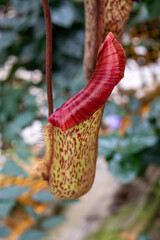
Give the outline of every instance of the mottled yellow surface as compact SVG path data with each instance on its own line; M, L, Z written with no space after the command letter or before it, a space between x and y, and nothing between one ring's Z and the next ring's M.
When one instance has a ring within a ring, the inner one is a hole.
M77 198L89 191L93 183L95 175L96 162L97 158L98 150L98 135L99 129L104 107L102 107L94 113L89 119L70 129L64 132L61 129L51 125L49 122L46 127L46 141L47 147L46 156L46 160L41 167L42 174L44 179L48 180L49 187L51 192L55 197L63 199L72 199Z

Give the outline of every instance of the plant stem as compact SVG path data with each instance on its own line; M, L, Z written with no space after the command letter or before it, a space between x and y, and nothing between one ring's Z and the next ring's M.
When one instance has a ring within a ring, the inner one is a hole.
M49 117L53 112L53 104L52 87L52 26L51 19L50 10L48 2L48 0L42 0L43 7L45 19L46 29L46 75L47 93L48 106L49 112Z

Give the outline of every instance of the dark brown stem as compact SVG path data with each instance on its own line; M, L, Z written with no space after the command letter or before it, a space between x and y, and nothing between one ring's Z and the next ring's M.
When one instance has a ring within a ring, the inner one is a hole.
M45 19L46 29L46 75L47 93L48 105L49 113L49 117L53 112L53 104L52 87L52 25L51 21L50 10L48 2L48 0L42 0L43 7Z

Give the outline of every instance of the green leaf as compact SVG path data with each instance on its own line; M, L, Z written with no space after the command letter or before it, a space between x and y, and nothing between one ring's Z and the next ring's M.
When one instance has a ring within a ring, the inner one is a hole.
M17 116L16 117L12 123L12 128L15 128L17 131L20 130L26 126L30 124L31 124L35 117L35 112L33 112L29 110L25 111L24 113L22 113Z
M47 236L47 234L42 231L36 230L29 230L25 232L19 237L19 239L17 240L39 240Z
M54 102L54 108L57 109L63 105L66 101L66 99L62 97L59 97L55 99Z
M4 139L10 142L14 139L14 141L17 136L17 129L12 127L12 124L8 124L7 128L4 129L3 135Z
M61 5L59 7L52 9L51 10L51 15L52 23L56 24L56 25L66 28L72 27L71 26L76 18L75 8L74 7L71 3L67 1L63 1Z
M31 151L27 145L22 141L18 144L17 150L15 151L18 156L20 159L26 161L24 162L29 162L29 159L32 153L31 152Z
M8 227L0 225L0 238L4 238L8 237L10 233L10 229Z
M32 61L35 57L36 52L36 48L35 44L33 44L32 42L24 46L23 47L20 54L20 59L23 63L24 60L24 62L28 62Z
M54 227L67 220L66 219L64 216L58 215L60 216L56 216L52 218L43 220L41 223L41 227L44 228L49 228Z
M160 98L159 98L151 104L150 109L149 116L147 117L152 118L158 118L160 114Z
M71 93L72 96L82 89L83 88L84 88L86 84L83 73L83 69L81 68L79 68L79 69L74 77L72 81L69 85L69 86Z
M45 23L43 18L39 18L37 22L35 23L34 30L34 34L36 38L36 39L40 40L41 38L45 36ZM39 27L40 26L42 27Z
M11 141L17 136L15 135L20 135L21 130L25 127L31 124L35 118L36 116L36 112L34 111L28 110L23 113L16 115L16 116L12 122L8 124L7 128L5 128L4 133L4 138L9 141Z
M109 171L113 174L114 174L117 179L122 183L128 183L134 179L137 175L139 171L140 167L140 163L138 158L133 156L131 156L127 158L123 157L122 155L117 153L118 154L115 154L113 158L108 164Z
M156 136L152 135L146 135L148 134L142 135L142 134L140 135L131 135L123 139L121 139L120 144L120 152L124 155L131 155L139 152L145 149L146 148L153 146L157 143L158 138Z
M32 10L38 8L36 7L40 6L40 1L36 0L32 1L33 0L22 0L24 1L18 0L11 0L11 3L13 7L16 11L17 12L23 14L28 12Z
M135 115L131 118L132 122L132 127L128 128L126 132L128 136L129 135L138 135L142 134L143 135L148 135L146 134L150 135L152 134L152 130L150 125L146 120L145 122L141 120L141 119L140 115Z
M153 19L159 17L160 15L159 8L160 10L160 1L158 0L151 1L149 0L144 2L146 2L146 5L148 9L151 19Z
M44 190L40 191L32 196L32 199L35 201L43 203L44 202L53 202L54 199L52 194L48 191L47 190Z
M36 103L36 96L32 95L33 94L26 93L23 98L25 106L28 107L35 107Z
M83 51L84 37L84 31L80 30L79 31L73 32L71 36L67 38L63 39L61 38L57 39L57 46L61 47L60 48L60 52L65 55L68 56L76 58L81 59L83 55Z
M158 165L160 166L160 154L159 141L157 144L150 148L144 150L141 154L141 160L142 170L144 173L143 169L147 167L147 166L151 164Z
M0 218L6 218L11 210L14 206L15 204L15 200L11 199L13 200L1 201L0 199Z
M129 105L128 103L129 110L134 111L138 110L140 106L140 102L138 101L139 100L134 97L131 97L129 100Z
M9 0L1 0L1 4L8 4L9 2Z
M141 235L140 238L139 236L137 240L151 240L151 239L148 234L143 234L145 235Z
M21 195L29 189L26 187L21 187L14 185L9 185L11 186L1 188L0 191L0 200L6 200L19 197Z
M27 177L28 175L18 164L13 161L8 159L5 163L2 170L0 170L1 175L2 174L5 174L16 177L16 176L20 176Z
M26 206L24 207L27 213L33 218L37 219L39 216L34 210L33 208L29 206Z
M7 119L11 119L14 118L15 114L16 112L17 114L20 99L21 97L21 91L13 88L11 87L6 86L6 87L1 90L1 101L2 107L1 105L3 113L5 114ZM7 105L6 103L7 101ZM10 96L12 97L9 97Z
M149 20L150 18L149 10L146 5L147 4L143 3L139 6L137 14L135 14L134 18L132 18L129 25L130 25L130 27L135 25L143 23Z
M9 32L2 32L0 38L0 51L1 51L7 48L13 44L13 42L15 42L17 37L15 32L9 31L11 32L7 31Z
M104 118L107 114L108 115L112 114L117 115L121 117L125 116L126 110L113 102L107 102L107 105L106 103L103 116Z
M61 200L61 204L65 206L71 204L77 203L79 200L80 199L73 199L69 200Z
M23 26L24 27L26 24L27 18L23 16L24 17L19 18L15 17L11 18L4 17L0 22L0 27L3 29L11 29L15 31L21 30Z
M118 148L119 142L120 140L118 136L114 135L108 135L110 136L100 137L99 136L99 140L98 143L99 141L98 148L98 154L101 156L109 156Z

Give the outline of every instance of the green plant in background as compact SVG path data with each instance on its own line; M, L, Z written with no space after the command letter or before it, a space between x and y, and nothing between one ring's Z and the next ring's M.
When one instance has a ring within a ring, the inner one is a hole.
M0 131L3 137L3 149L14 146L14 147L19 148L18 152L25 148L26 144L23 143L23 139L21 136L21 130L32 123L35 119L45 122L45 113L39 113L37 106L37 98L35 92L39 90L39 94L44 94L45 90L45 85L42 81L42 77L37 81L33 79L33 74L29 77L28 81L24 81L22 74L25 75L22 71L21 75L17 75L17 70L21 69L22 67L28 70L34 70L37 68L44 70L45 64L41 67L45 57L45 28L42 10L40 1L23 1L13 0L4 5L1 2L1 11L4 15L0 23L1 36L0 41L1 67L5 73L5 69L2 65L9 55L15 55L16 59L12 62L9 70L6 74L6 76L3 80L3 74L0 84L0 93L1 97L0 108ZM55 108L59 107L69 97L84 85L83 77L81 67L82 63L83 45L84 36L83 29L84 22L83 15L83 7L79 4L74 4L70 1L54 1L54 8L51 1L51 8L52 20L55 36L53 46L54 57L57 61L54 60L55 78L54 84L56 89L54 93L55 103ZM44 109L46 105L44 100L40 106ZM41 24L41 28L39 28L39 24ZM73 79L72 85L71 83L71 79Z
M2 139L2 157L5 162L0 172L1 176L0 203L0 217L2 224L0 227L1 237L9 237L22 240L29 239L39 239L45 236L47 228L56 226L65 220L60 210L65 206L75 201L56 201L46 189L46 184L40 186L38 183L40 179L33 177L29 178L33 163L29 159L43 156L44 151L40 149L34 153L23 137L22 130L29 126L36 120L40 121L45 123L46 116L45 111L47 108L44 98L45 92L45 84L41 72L34 69L41 69L44 71L45 63L43 67L41 62L45 62L45 27L42 9L40 1L21 1L13 0L0 4L0 10L3 15L3 19L0 23L0 31L1 35L0 40L1 68L5 75L1 74L0 85L0 93L1 97L0 106L0 131ZM54 57L55 80L54 82L56 91L54 92L55 106L57 108L73 94L84 86L84 82L82 72L82 63L84 32L83 31L84 26L83 5L66 1L54 1L54 6L51 7L52 19L55 37L53 45ZM14 226L9 222L8 227L4 225L7 219L11 220L16 215L17 221ZM18 226L19 222L23 223L21 230ZM50 208L50 213L46 215L47 208ZM6 65L2 65L5 61ZM42 107L43 111L39 111ZM73 81L71 85L71 78Z
M1 149L5 163L1 173L5 186L0 185L0 217L3 222L15 213L14 211L20 208L25 215L34 220L34 223L29 226L27 231L19 234L21 240L30 239L38 239L44 237L46 229L57 224L65 220L60 210L67 204L73 202L56 202L45 188L40 192L37 186L37 192L29 186L23 186L16 179L21 178L22 182L25 182L29 174L27 170L32 164L29 159L32 157L41 157L43 154L43 150L34 154L30 146L26 144L21 133L23 129L31 125L36 119L46 124L46 102L38 99L38 93L42 99L46 91L43 75L37 79L32 76L35 69L40 69L44 72L45 64L41 64L45 62L45 28L41 3L39 0L10 0L6 1L0 0L0 13L3 17L0 22L0 67L5 71L4 62L10 63L10 68L6 76L1 74L0 85L0 136L2 143ZM142 121L138 111L140 103L135 100L131 102L129 112L137 113L132 118L132 126L127 129L123 137L119 135L118 130L107 136L100 137L99 142L99 153L107 158L110 171L122 182L126 183L138 176L143 175L144 171L148 165L154 163L159 165L159 159L160 125L159 121L160 109L159 111L160 101L157 99L150 107L150 111L147 117ZM54 86L54 106L57 108L74 94L84 87L85 83L82 70L82 62L84 43L84 15L83 2L73 1L69 0L65 1L51 0L50 3L54 36L53 43L53 48ZM159 16L159 0L141 0L139 4L135 3L133 9L128 27L147 21ZM126 109L110 102L111 107L107 106L106 110L107 114L112 114L117 115L122 119L127 112ZM49 216L37 213L34 207L41 204L47 206L52 201L55 207ZM11 231L5 224L0 224L0 233L4 238L10 235ZM32 71L32 75L29 76L28 81L23 79L23 75L17 74L18 69ZM33 206L28 205L32 202L22 203L21 198L29 195L33 202ZM9 58L9 56L16 56L16 58ZM40 107L44 111L39 111ZM19 165L19 160L23 161ZM29 181L33 182L33 178Z
M151 1L153 0L140 0L138 4L136 3L134 3L131 16L130 21L128 25L130 27L139 24L147 22L152 20L158 17L160 17L160 14L158 10L159 8L159 1L157 0Z
M160 110L159 106L160 102L159 98L154 101L150 106L148 106L150 110L147 114L143 120L142 116L139 111L140 109L140 103L135 99L131 98L130 102L128 106L128 110L119 107L115 105L115 108L108 106L108 115L114 113L116 118L117 115L122 116L126 115L134 111L131 118L131 126L127 128L123 136L120 136L119 131L114 131L110 134L106 136L101 136L99 139L99 155L106 156L108 163L108 167L111 172L123 183L127 183L134 179L137 176L143 176L147 167L151 164L155 164L159 165L160 163L159 157L160 153L159 147L160 139L160 127L159 122Z

